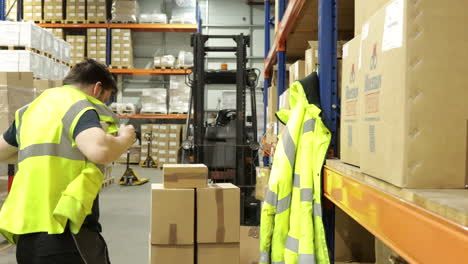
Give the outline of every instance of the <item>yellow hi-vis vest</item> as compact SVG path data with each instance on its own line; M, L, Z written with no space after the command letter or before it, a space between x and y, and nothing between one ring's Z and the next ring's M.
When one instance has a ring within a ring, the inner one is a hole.
M72 86L65 86L57 88L48 89L30 104L18 110L15 119L19 149L18 154L18 170L13 182L12 188L0 212L0 231L10 243L16 243L18 235L39 232L46 232L50 234L62 234L68 222L72 233L77 234L83 224L85 217L91 213L93 203L102 186L103 178L103 166L96 165L86 159L77 147L73 137L73 131L80 117L88 110L96 110L101 120L110 124L107 133L115 133L118 129L118 121L112 111L100 101Z
M322 218L321 197L321 170L331 138L331 134L320 118L320 109L313 104L309 104L303 88L300 82L295 82L290 88L290 102L291 110L282 109L276 115L282 122L287 124L280 137L274 159L273 167L270 175L269 188L262 210L261 223L260 244L261 264L271 264L296 264L329 263L328 250L326 244L325 235ZM280 199L285 193L289 193L289 203L286 208L279 209Z

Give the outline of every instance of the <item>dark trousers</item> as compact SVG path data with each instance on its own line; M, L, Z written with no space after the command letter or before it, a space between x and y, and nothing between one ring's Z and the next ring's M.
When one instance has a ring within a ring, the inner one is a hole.
M46 233L37 233L22 235L18 238L17 249L16 255L18 264L106 264L110 264L107 252L107 247L101 235L97 232L82 228L79 234L73 235L67 230L62 234L54 235L50 235ZM83 258L87 260L84 262Z

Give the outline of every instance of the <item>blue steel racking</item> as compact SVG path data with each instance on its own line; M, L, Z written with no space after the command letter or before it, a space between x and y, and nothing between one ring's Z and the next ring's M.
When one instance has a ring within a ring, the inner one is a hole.
M320 99L325 123L332 133L332 142L330 148L332 155L336 152L336 135L339 119L339 113L337 85L337 0L319 0L318 18L319 36L319 65ZM270 18L271 6L269 0L265 0L265 57L264 98L265 106L268 106L268 89L271 83L273 64L276 60L278 67L278 98L286 89L286 44L287 36L291 31L301 9L304 5L306 0L289 0L287 6L285 0L277 0L279 20L278 30L275 37L275 42L270 50ZM324 220L330 257L330 262L334 264L334 204L325 201L324 206ZM266 129L266 119L264 128Z

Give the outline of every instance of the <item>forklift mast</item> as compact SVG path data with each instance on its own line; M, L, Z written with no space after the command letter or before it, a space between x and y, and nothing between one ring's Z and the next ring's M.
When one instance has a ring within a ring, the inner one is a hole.
M205 163L206 157L204 150L206 128L205 117L205 90L207 84L236 84L236 105L235 132L235 175L230 181L241 188L241 224L254 225L259 223L259 211L260 203L252 197L255 190L255 155L248 155L256 152L251 146L256 144L257 140L257 121L255 107L255 81L253 84L250 80L256 78L250 78L253 71L247 68L247 47L250 46L250 36L241 35L204 35L200 33L192 34L191 41L191 45L194 51L194 58L193 79L191 83L191 88L194 115L193 116L193 154L195 163ZM233 52L236 56L236 70L209 70L205 69L206 59L207 52ZM246 89L250 89L251 96L253 137L249 139L246 127ZM209 39L230 39L234 41L235 46L214 47L206 45Z

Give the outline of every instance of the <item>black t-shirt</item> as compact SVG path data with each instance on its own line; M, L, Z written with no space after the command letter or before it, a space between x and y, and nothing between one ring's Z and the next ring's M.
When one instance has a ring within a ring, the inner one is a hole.
M97 127L101 128L99 117L95 110L87 110L81 117L78 121L76 126L73 132L73 139L76 139L77 135L83 131L90 128ZM83 225L91 229L101 232L101 227L99 223L99 197L97 196L93 204L92 213L86 217ZM16 136L16 129L15 122L9 127L9 128L3 135L6 142L12 146L18 147Z

